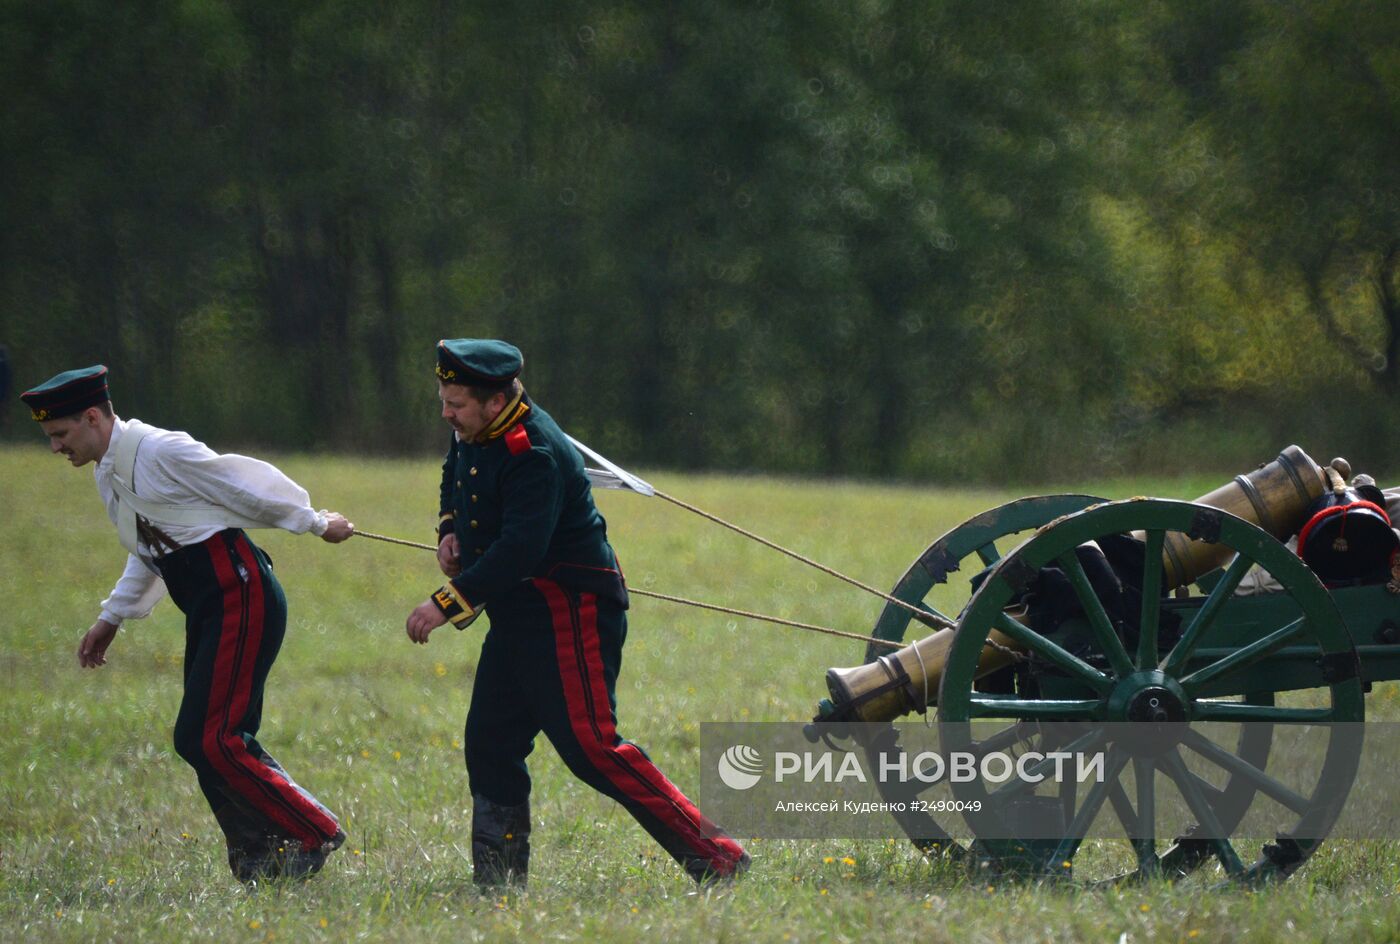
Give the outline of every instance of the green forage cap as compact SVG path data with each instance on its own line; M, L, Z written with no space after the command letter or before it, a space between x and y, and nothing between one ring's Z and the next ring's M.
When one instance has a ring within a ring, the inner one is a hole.
M523 365L523 355L515 346L501 340L464 338L438 341L436 373L441 381L460 385L499 388L508 386L521 372Z
M91 367L66 371L21 394L22 401L30 408L33 419L39 421L62 418L110 401L107 376L108 370L104 365L95 365Z

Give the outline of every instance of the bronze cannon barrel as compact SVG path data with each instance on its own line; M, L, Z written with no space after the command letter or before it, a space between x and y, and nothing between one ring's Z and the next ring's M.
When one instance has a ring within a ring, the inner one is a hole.
M836 715L848 720L886 721L935 703L955 629L944 629L864 665L828 669L826 681ZM1272 461L1195 500L1200 504L1222 509L1261 527L1283 542L1304 524L1308 509L1329 487L1325 472L1299 446L1289 445ZM1227 562L1230 549L1173 532L1168 534L1163 546L1164 590L1184 586ZM980 655L976 674L979 678L1014 661L1021 647L995 630Z
M901 649L860 666L828 669L827 683L833 703L838 709L850 707L849 720L870 721L888 720L936 703L938 690L955 630L942 629ZM978 678L1014 662L1021 647L994 629L989 637L993 645L984 646L976 672Z
M1286 541L1305 523L1308 509L1327 489L1326 473L1299 447L1291 444L1274 460L1249 473L1237 476L1229 483L1197 499L1197 503L1221 509L1256 524L1281 541ZM1220 545L1190 539L1182 533L1168 533L1163 548L1164 588L1171 589L1189 584L1199 577L1227 563L1230 552ZM1136 532L1133 537L1142 538L1142 532Z

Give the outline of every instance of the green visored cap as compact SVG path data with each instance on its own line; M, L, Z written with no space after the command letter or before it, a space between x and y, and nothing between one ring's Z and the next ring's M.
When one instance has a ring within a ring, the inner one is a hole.
M523 355L515 346L500 340L463 338L439 340L437 347L436 375L444 382L463 385L495 388L508 386L520 373L523 367Z
M103 364L85 368L70 370L59 374L20 395L23 402L30 408L33 419L39 421L62 418L109 401L108 370Z

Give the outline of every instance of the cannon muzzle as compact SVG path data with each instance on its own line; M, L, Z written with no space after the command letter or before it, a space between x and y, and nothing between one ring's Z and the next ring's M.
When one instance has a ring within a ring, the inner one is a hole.
M910 645L860 666L828 669L826 679L832 706L832 720L878 721L891 719L935 703L947 656L955 630L943 629ZM993 630L978 662L977 678L1014 662L1020 648L1008 637Z

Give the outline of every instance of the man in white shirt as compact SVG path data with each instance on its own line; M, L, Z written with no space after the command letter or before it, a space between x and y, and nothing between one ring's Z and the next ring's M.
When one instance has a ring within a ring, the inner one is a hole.
M76 467L92 462L98 491L129 555L124 572L77 649L80 667L104 666L108 649L124 620L144 618L167 592L186 616L185 688L174 731L174 748L196 771L201 788L227 839L231 871L248 884L267 877L311 875L345 839L335 816L289 776L255 739L261 718L264 683L281 644L286 626L286 599L266 554L249 540L243 528L274 527L339 543L353 536L353 527L341 514L313 511L306 491L274 467L262 461L235 454L221 455L187 435L115 416L110 401L105 366L63 372L21 395L55 451Z

